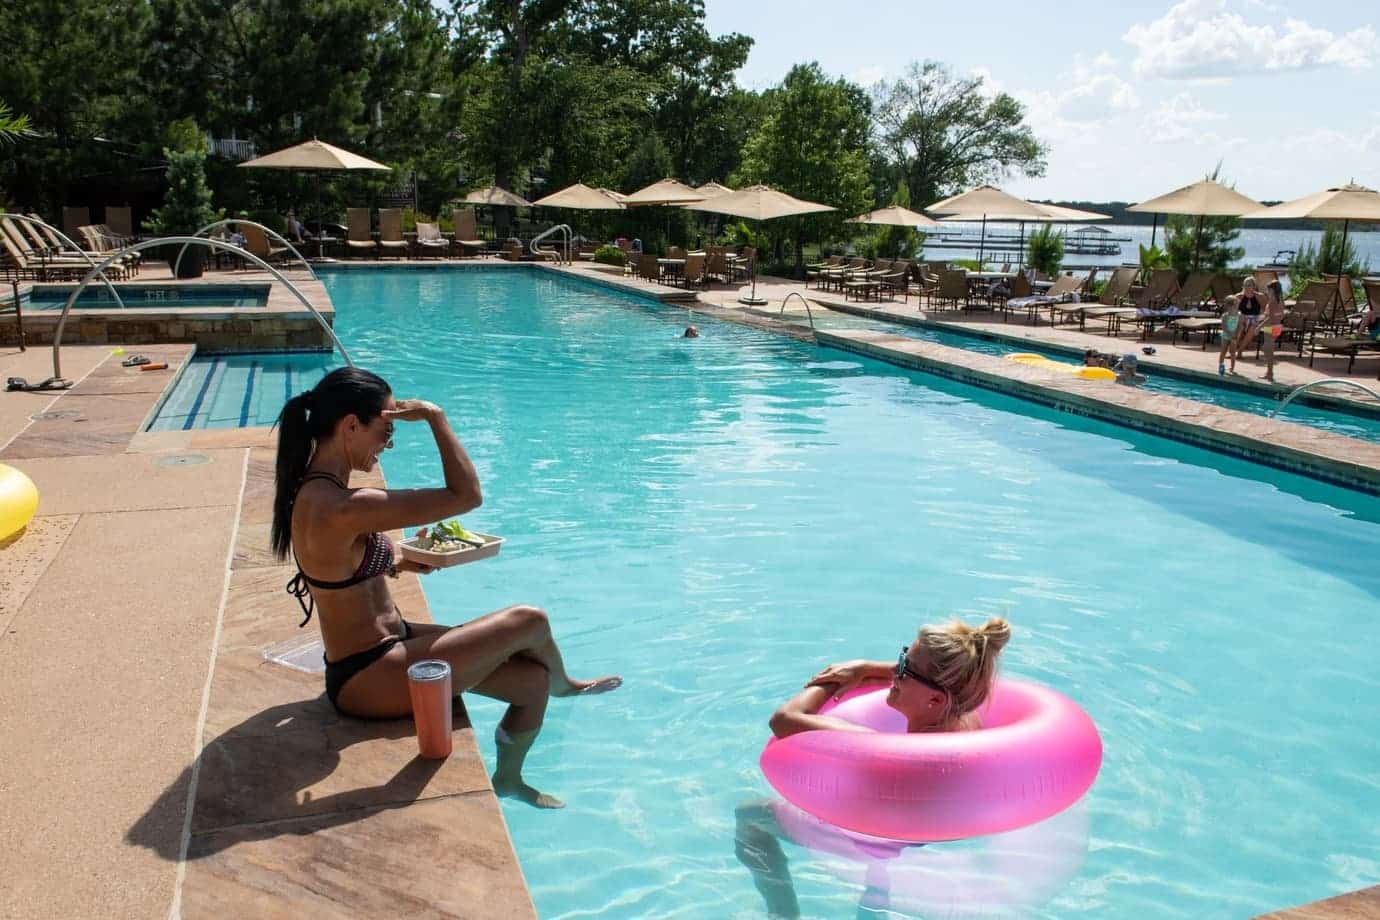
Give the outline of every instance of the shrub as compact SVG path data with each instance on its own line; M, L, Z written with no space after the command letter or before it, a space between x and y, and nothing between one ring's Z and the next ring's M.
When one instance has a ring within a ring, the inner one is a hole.
M206 181L204 165L206 156L204 149L175 150L168 148L164 152L168 160L167 178L168 186L163 205L152 213L149 223L154 233L159 236L190 235L202 227L216 220L217 216L211 205L211 192Z
M1036 229L1027 240L1028 261L1030 266L1050 277L1057 275L1061 267L1065 250L1063 233L1053 229L1051 224L1046 223L1043 227Z
M598 248L593 255L593 261L597 263L618 266L625 266L627 261L626 255L620 248L610 245L605 245Z

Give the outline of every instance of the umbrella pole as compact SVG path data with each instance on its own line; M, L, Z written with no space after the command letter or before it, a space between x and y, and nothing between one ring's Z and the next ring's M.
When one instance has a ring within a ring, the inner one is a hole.
M1153 249L1156 243L1156 235L1158 220L1158 213L1154 213L1152 216L1152 236L1150 246Z
M324 232L324 223L322 215L321 194L321 175L319 170L317 173L317 196L316 207L318 219L318 260L324 260L324 244L323 240Z
M1199 268L1202 228L1204 219L1203 215L1199 215L1195 235L1195 248L1193 264L1193 270L1197 271Z
M1024 259L1025 255L1024 242L1024 221L1021 221L1019 225L1018 258L1019 269L1024 271Z
M1343 230L1341 241L1337 274L1340 278L1345 268L1345 252L1349 223L1349 219L1344 219Z
M983 214L980 236L977 271L983 271L983 262L985 239L986 213Z

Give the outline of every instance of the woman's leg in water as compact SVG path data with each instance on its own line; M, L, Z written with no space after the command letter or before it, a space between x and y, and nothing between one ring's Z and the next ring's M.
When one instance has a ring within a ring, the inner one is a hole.
M787 859L779 840L781 830L769 800L759 800L736 807L735 855L752 873L754 883L764 900L770 918L799 918L800 912Z

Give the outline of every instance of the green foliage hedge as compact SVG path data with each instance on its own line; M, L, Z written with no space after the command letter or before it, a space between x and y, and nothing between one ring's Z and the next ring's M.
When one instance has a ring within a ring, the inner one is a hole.
M593 261L597 263L618 266L625 266L627 262L626 254L622 250L615 246L609 245L605 245L598 248L593 255Z

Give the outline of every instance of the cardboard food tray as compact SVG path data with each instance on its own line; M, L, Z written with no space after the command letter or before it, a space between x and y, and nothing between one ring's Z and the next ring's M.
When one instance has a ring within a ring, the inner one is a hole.
M468 546L464 549L446 552L427 550L416 547L416 537L404 540L399 543L400 550L404 558L417 563L439 568L451 567L470 563L497 555L504 540L497 536L471 531L486 542L482 547Z

